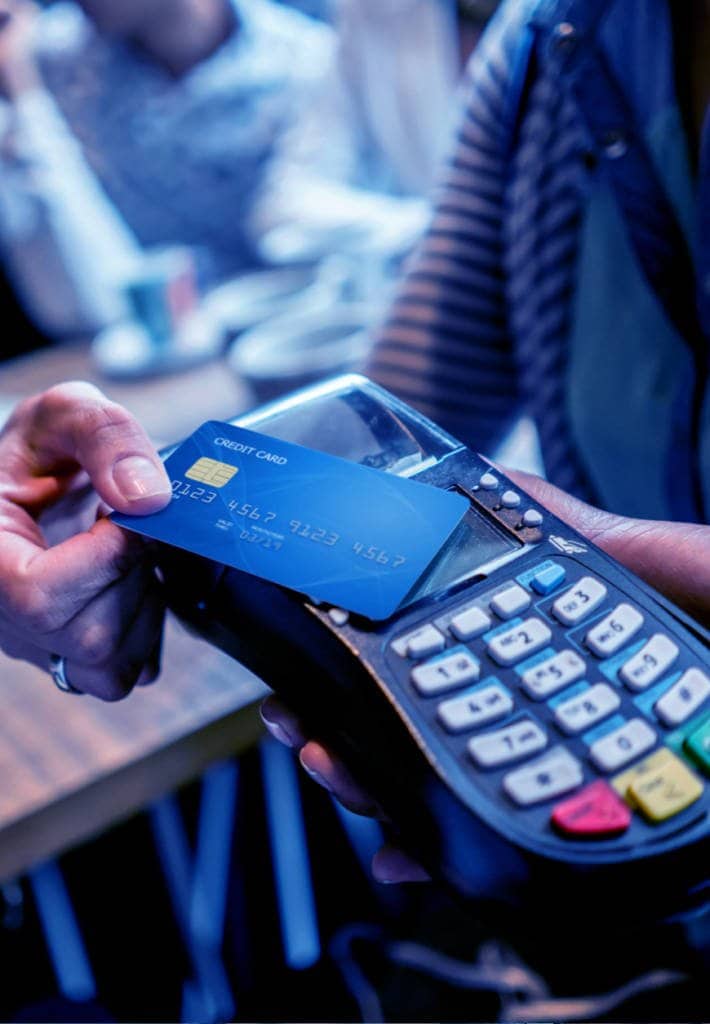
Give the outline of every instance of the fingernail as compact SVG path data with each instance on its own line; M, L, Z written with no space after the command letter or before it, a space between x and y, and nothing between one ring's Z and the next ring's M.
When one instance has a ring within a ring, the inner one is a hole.
M299 760L306 773L318 784L332 794L333 790L331 786L320 773L313 769L299 756Z
M165 472L148 458L141 456L129 456L120 460L114 465L113 472L114 481L126 500L135 501L160 495L167 495L171 492Z
M284 727L280 723L268 719L262 709L261 714L262 721L269 732L273 737L286 746L291 747L295 745L292 738Z

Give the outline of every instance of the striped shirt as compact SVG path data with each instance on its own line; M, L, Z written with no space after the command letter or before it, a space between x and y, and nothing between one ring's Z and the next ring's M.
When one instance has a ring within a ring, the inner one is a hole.
M595 460L593 445L587 451L576 433L570 394L576 394L570 339L587 325L575 321L586 312L578 308L580 251L585 239L590 202L602 174L591 159L594 150L573 99L554 62L537 58L518 129L512 130L513 76L521 49L521 34L535 4L529 0L507 0L490 26L469 67L468 96L453 154L439 188L431 226L413 262L371 357L368 373L478 451L491 452L514 420L525 410L536 420L548 478L566 490L620 512L665 517L664 501L647 492L638 494L638 508L615 482L620 474L611 464L624 456L623 446ZM618 0L611 4L600 39L644 129L673 90L671 37L665 0ZM644 442L644 417L658 419L655 397L643 391L637 396L644 415L630 402L633 415L620 429L634 434L636 446ZM649 68L655 69L652 88L639 87ZM649 472L659 453L646 441ZM629 443L628 465L638 456ZM596 355L603 371L603 350ZM635 260L631 252L617 258Z

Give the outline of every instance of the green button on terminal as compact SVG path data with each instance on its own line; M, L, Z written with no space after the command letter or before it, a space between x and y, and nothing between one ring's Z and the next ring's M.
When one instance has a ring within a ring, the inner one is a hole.
M709 715L701 725L687 736L684 745L684 749L703 770L706 774L710 775L710 717Z

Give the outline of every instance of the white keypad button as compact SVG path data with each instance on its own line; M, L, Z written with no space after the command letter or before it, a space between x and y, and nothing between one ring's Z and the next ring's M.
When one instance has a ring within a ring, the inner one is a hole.
M607 595L607 588L600 582L592 577L584 577L557 599L552 606L552 613L559 621L568 626L574 625L581 621L590 614L603 602Z
M449 623L449 629L456 638L462 641L467 641L480 635L492 627L492 618L479 607L471 607L456 614Z
M487 472L481 476L479 483L482 488L486 490L493 490L497 488L499 484L499 480L493 473Z
M497 594L490 602L490 607L500 618L509 619L518 615L529 607L532 601L530 593L516 583Z
M438 709L438 718L448 731L455 733L475 728L502 718L513 710L513 700L509 692L499 684L495 683L487 686L481 686L474 692L442 702Z
M505 508L509 508L511 509L519 507L521 503L521 496L517 493L511 490L506 490L501 497L501 505Z
M411 679L417 691L423 696L429 696L438 694L478 679L480 674L480 664L477 658L464 648L454 650L449 654L423 664L412 670Z
M503 780L503 789L519 806L530 806L561 795L578 787L583 781L583 770L579 761L570 753L562 748L557 748L534 763L508 773Z
M523 525L527 527L537 527L541 525L543 521L543 517L541 513L534 509L528 509L523 516Z
M656 733L647 722L638 717L627 722L622 726L598 740L590 747L590 756L595 765L601 770L607 772L615 771L650 750L656 742Z
M547 746L547 736L543 729L536 723L528 719L524 719L502 729L471 739L467 745L471 757L479 767L488 768L505 764L533 754Z
M571 650L563 650L552 657L527 670L522 677L522 687L531 698L538 700L545 699L569 685L583 678L586 672L586 663L577 653Z
M608 684L598 683L577 696L558 705L555 709L555 719L562 729L569 734L574 734L585 730L605 718L619 708L621 702L619 695Z
M658 679L672 666L679 654L679 648L668 637L662 634L655 634L633 657L626 662L620 671L619 675L629 688L635 691L640 691L646 688Z
M488 651L495 661L504 666L512 665L544 648L551 640L551 631L545 623L538 619L530 618L519 625L500 633L488 641Z
M585 639L585 643L593 653L602 658L608 657L614 654L633 638L643 625L644 617L638 610L628 604L622 603L590 630Z
M659 700L654 707L654 711L663 724L669 727L674 727L684 722L702 706L710 695L710 679L702 670L695 668L685 671L681 677Z
M408 637L406 647L406 653L409 658L414 659L419 659L443 651L445 644L445 636L437 629L432 625L427 625L420 630Z

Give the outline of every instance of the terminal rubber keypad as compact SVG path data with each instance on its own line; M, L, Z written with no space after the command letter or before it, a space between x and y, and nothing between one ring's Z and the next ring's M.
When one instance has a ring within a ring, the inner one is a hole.
M702 774L710 775L710 677L691 655L683 652L657 621L613 585L565 558L552 558L454 606L395 640L391 647L411 689L433 714L433 727L456 751L471 777L503 800L511 812L543 808L543 826L565 840L603 841L622 836L637 821L656 827L676 817L706 794ZM436 654L417 657L427 646Z

